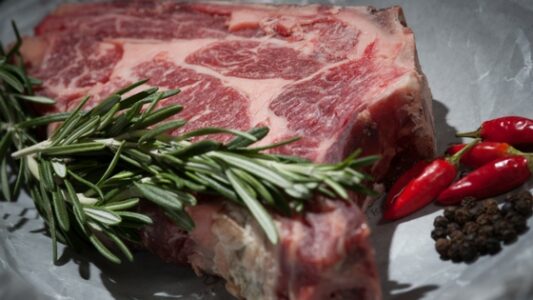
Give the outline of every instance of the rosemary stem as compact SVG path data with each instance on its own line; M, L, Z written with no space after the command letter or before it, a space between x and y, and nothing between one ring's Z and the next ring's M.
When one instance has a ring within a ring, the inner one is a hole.
M120 141L115 138L106 138L104 139L94 139L90 141L92 142L96 142L104 145L109 148L114 149L118 148L121 144L121 141Z
M98 202L98 198L88 197L82 193L77 193L78 198L80 203L86 205L93 205L97 203Z
M26 156L37 153L45 149L52 144L50 140L45 140L43 141L38 143L19 150L12 153L11 156L13 158L19 158L23 156Z

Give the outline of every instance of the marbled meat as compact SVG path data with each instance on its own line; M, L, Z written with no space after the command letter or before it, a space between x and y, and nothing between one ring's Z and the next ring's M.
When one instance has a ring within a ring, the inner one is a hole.
M418 63L413 33L406 25L402 11L398 6L379 10L370 7L290 6L209 3L203 4L142 1L136 2L125 1L113 3L63 4L46 17L35 30L35 36L26 38L23 50L31 74L45 81L39 93L58 98L57 111L67 111L75 106L82 96L89 94L93 104L120 87L144 78L150 79L144 87L180 88L182 92L160 104L182 103L186 109L176 117L190 119L184 130L205 126L218 126L245 130L258 125L270 126L271 131L263 143L269 143L295 136L302 137L299 141L276 150L282 153L302 156L317 162L336 162L361 146L367 154L379 154L383 157L371 172L379 180L412 160L433 156L435 146L431 108L431 94ZM302 215L291 218L274 217L282 239L278 245L270 244L247 210L218 199L204 199L198 206L189 208L197 227L190 233L182 232L156 208L148 205L142 208L154 218L155 224L141 232L145 246L168 262L189 263L198 272L217 274L226 280L228 290L238 297L249 299L377 299L381 297L373 250L368 241L369 229L360 208L342 201L317 200L317 205Z

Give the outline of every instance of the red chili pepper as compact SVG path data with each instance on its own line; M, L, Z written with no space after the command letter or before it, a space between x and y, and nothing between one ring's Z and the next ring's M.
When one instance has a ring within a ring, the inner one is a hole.
M494 160L501 158L509 157L517 155L521 155L525 154L506 143L488 142L482 142L477 144L471 149L462 156L461 161L462 164L471 168L476 168L480 167L485 164ZM446 150L446 154L451 155L455 154L466 146L466 144L457 144L451 146Z
M481 137L484 141L501 142L507 143L516 146L528 146L533 144L533 120L527 118L516 116L507 116L483 122L481 126L477 131L461 133L455 134L459 137Z
M416 163L409 169L398 178L388 192L386 200L384 206L385 210L389 208L400 193L405 187L408 183L420 175L423 171L431 162L425 160L421 160Z
M456 204L466 197L473 197L477 199L482 199L498 195L511 190L525 183L531 175L533 171L533 160L528 161L525 156L514 156L495 160L486 164L465 176L440 193L436 202L447 205L452 204Z
M451 157L447 158L440 158L435 160L430 163L414 178L409 181L409 182L397 196L394 196L384 211L383 218L387 220L395 220L408 215L422 208L428 204L453 182L457 174L457 166L461 156L477 143L477 140L470 144Z
M456 176L457 172L455 165L446 159L437 159L424 168L422 172L418 177L411 181L395 199L384 213L383 218L387 220L395 220L408 215L420 209L430 203L439 193L450 185Z

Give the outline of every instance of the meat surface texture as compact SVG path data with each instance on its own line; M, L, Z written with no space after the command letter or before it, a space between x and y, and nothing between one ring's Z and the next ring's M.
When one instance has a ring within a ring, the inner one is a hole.
M36 29L34 37L26 38L22 51L29 65L30 73L44 81L40 93L59 99L55 109L61 111L72 109L84 95L92 95L92 105L118 88L144 78L150 79L144 87L157 86L163 89L180 88L183 92L159 104L181 103L186 108L177 117L190 120L184 130L207 126L218 126L244 130L260 125L269 126L272 132L260 143L269 143L295 136L302 137L299 141L276 150L281 153L303 156L317 162L337 162L360 146L366 154L378 154L382 157L371 173L379 180L412 160L433 156L434 148L430 90L418 64L413 32L406 26L400 7L377 10L371 7L291 6L272 6L247 4L151 2L150 1L88 4L64 4L44 19ZM191 233L182 232L156 208L146 204L143 210L153 216L155 223L141 234L148 249L170 262L191 264L196 271L217 274L226 280L228 290L239 298L254 299L377 299L381 297L372 249L368 241L369 230L359 207L342 201L320 200L312 210L292 218L274 217L282 240L276 245L270 244L256 223L246 210L220 200L205 199L189 210L197 225Z

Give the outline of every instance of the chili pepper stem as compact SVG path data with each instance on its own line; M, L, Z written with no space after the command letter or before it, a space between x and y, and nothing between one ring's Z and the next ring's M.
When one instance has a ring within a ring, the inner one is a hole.
M528 165L528 167L532 174L533 174L533 153L529 153L523 152L511 146L510 145L507 151L510 154L518 156L523 156L527 159Z
M511 146L509 146L507 150L508 153L514 155L520 155L528 157L528 159L533 155L521 151Z
M527 161L528 167L531 173L533 174L533 154L526 154L528 155L523 155L526 157Z
M480 129L476 129L478 130L467 132L460 132L455 134L456 137L461 137L476 138L480 136Z
M449 162L456 166L458 165L462 156L471 149L478 143L481 141L479 140L481 139L477 138L471 142L464 147L456 153L447 159Z

